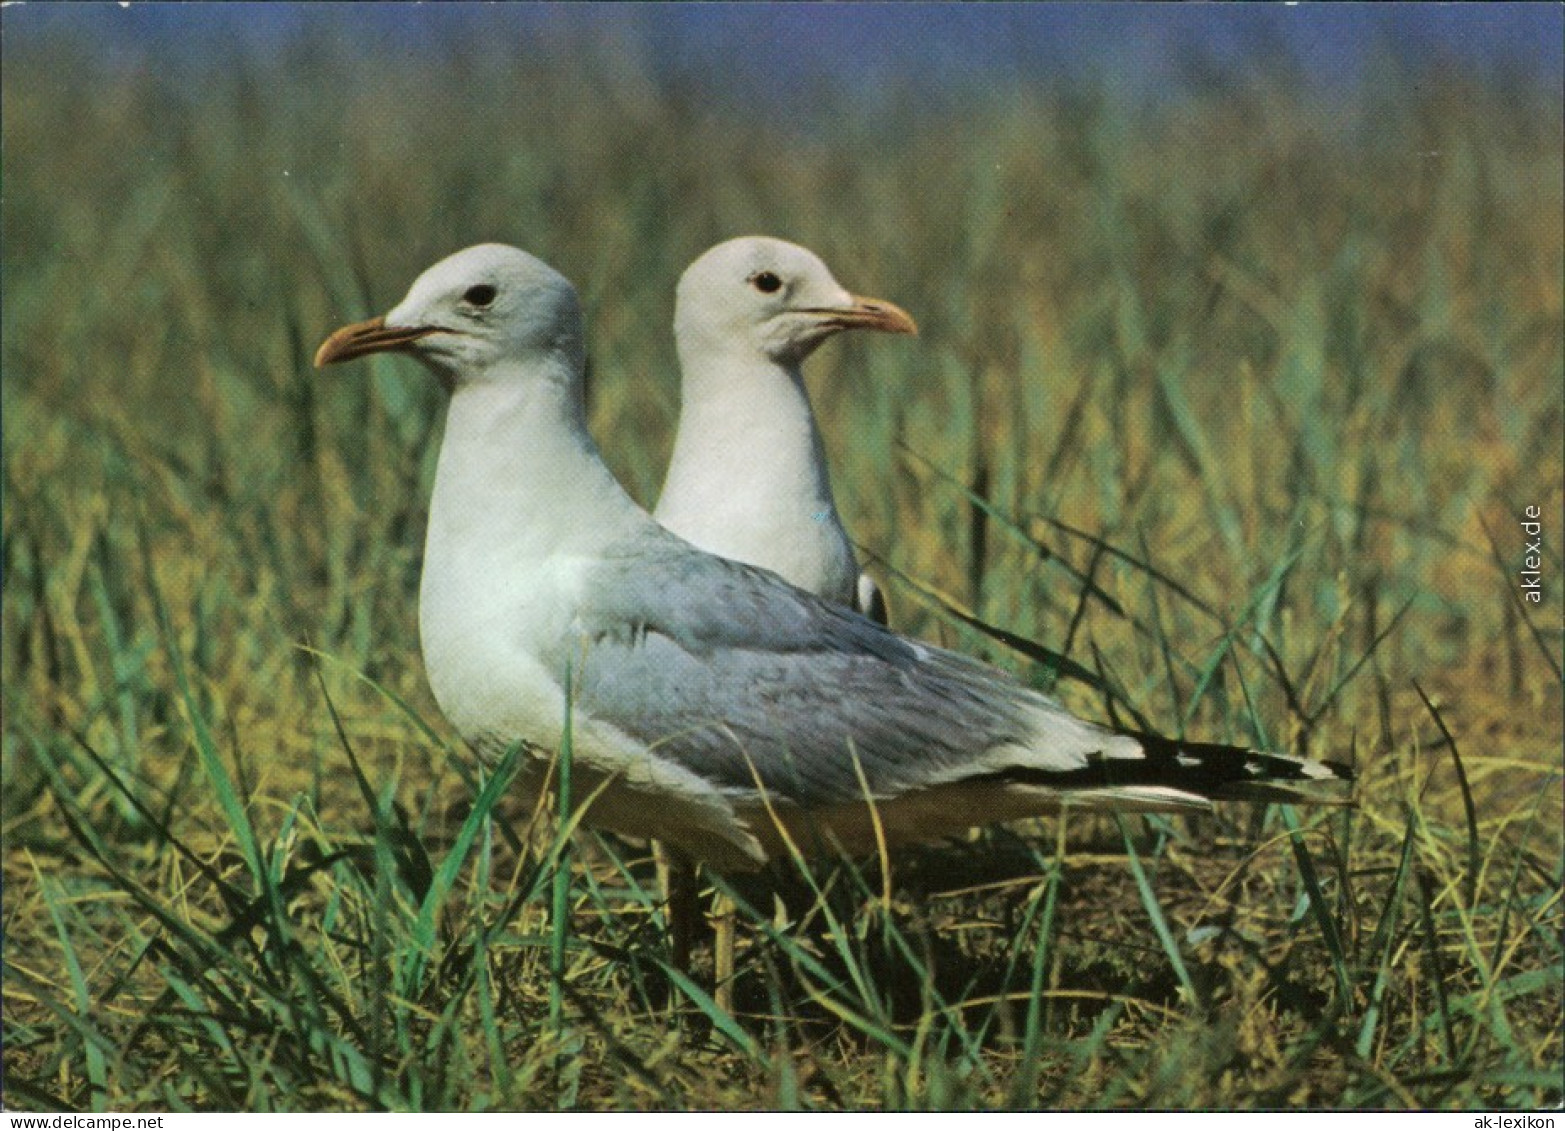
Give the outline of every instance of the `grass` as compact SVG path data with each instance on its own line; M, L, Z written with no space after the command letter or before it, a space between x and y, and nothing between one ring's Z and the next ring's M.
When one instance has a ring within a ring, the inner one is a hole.
M391 69L320 43L185 71L112 67L68 38L7 39L4 75L4 1071L8 1109L154 1109L1534 1107L1561 1103L1561 136L1558 98L1525 84L1380 70L1328 123L1288 78L1216 73L1147 108L1100 88L1016 89L927 109L890 91L873 118L837 112L790 127L703 107L698 91L599 50L574 73L550 55L471 45L461 77L417 57ZM415 607L423 512L439 434L440 390L399 359L317 375L307 359L330 328L389 307L420 269L460 245L499 238L543 255L582 286L593 340L592 422L617 473L643 501L655 494L678 405L669 316L678 271L714 241L756 230L814 246L850 287L894 299L921 321L917 342L847 340L824 349L813 382L846 519L887 582L900 628L992 658L1096 717L1359 762L1357 809L1232 808L1191 820L1073 814L883 860L780 864L764 882L723 878L741 912L734 1012L672 966L649 852L517 804L502 768L483 777L432 706L417 656ZM1544 606L1520 601L1521 511L1545 515Z

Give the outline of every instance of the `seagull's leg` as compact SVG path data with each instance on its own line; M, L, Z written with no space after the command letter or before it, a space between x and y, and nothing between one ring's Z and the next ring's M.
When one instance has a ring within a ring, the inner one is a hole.
M698 928L702 918L699 900L699 891L694 863L686 856L658 841L653 844L659 877L667 903L667 917L670 939L669 944L672 964L683 973L690 973L690 958Z
M734 902L721 890L714 895L712 910L714 933L714 999L719 1008L729 1014L733 1013L733 990L735 946L736 910Z
M674 966L686 974L692 973L690 959L697 933L703 920L696 865L689 858L659 841L654 843L654 853L667 904L671 959ZM719 891L714 896L712 910L714 933L714 998L719 1008L732 1014L736 911L732 900Z

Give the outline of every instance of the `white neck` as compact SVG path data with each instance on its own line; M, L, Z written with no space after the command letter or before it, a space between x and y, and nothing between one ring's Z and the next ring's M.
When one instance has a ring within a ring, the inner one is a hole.
M840 601L851 591L856 565L833 500L822 439L813 416L798 366L782 364L750 352L721 353L708 348L686 348L681 342L682 402L678 433L655 516L665 527L712 553L772 569L795 584Z
M612 477L586 427L579 391L561 358L562 373L551 378L532 373L505 377L495 374L459 387L451 399L431 503L425 562L426 582L432 572L482 570L506 560L513 565L587 551L623 536L648 518Z
M428 678L445 715L468 737L506 725L518 732L560 707L559 672L537 660L571 639L589 569L604 547L656 526L613 479L588 432L571 358L560 357L557 373L489 374L459 386L452 397L433 490L420 589L420 634Z

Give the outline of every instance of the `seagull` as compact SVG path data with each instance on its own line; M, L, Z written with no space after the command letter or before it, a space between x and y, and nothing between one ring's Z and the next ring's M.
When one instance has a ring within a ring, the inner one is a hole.
M550 266L516 248L487 243L457 253L429 268L386 316L343 327L325 340L314 359L318 367L385 351L411 354L439 378L451 397L430 507L418 619L427 675L440 709L482 758L524 747L519 788L535 795L547 785L550 756L569 723L574 774L590 804L585 821L633 837L655 838L718 870L747 870L794 851L862 851L957 835L971 827L1054 811L1066 804L1165 810L1203 810L1216 798L1312 800L1313 787L1352 779L1348 767L1231 746L1114 732L1081 719L998 668L908 638L760 568L706 553L659 525L612 477L585 425L583 316L574 287Z
M818 256L800 246L772 238L752 236L729 240L707 251L686 270L678 285L674 323L682 376L680 421L670 464L654 516L667 529L715 555L772 570L796 586L886 622L885 599L869 574L861 572L832 495L822 440L801 375L801 365L822 342L844 329L863 328L898 334L916 334L914 319L891 302L854 295L841 286Z

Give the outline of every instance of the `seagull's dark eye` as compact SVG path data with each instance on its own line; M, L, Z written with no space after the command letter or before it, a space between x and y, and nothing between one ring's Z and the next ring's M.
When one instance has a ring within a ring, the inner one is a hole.
M778 275L770 271L763 271L753 275L750 279L751 284L761 293L770 294L780 290L782 282Z
M466 290L463 297L465 302L478 307L486 307L494 301L497 293L496 289L493 285L479 284L471 287Z

